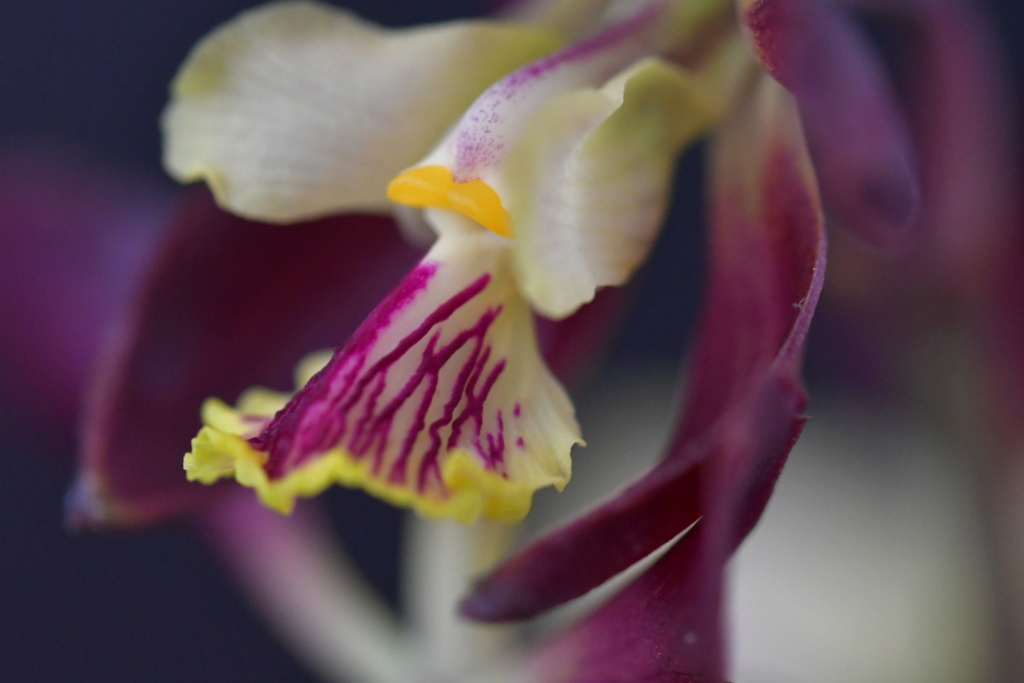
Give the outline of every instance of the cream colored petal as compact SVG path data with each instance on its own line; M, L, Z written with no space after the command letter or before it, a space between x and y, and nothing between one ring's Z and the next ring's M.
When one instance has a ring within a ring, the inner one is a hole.
M598 90L578 90L555 100L528 122L524 135L509 154L503 197L515 224L515 264L519 285L536 310L550 317L563 318L593 298L597 287L622 284L647 254L665 213L675 160L682 147L705 129L719 112L717 106L687 74L653 58L637 64Z
M385 187L393 175L423 156L484 88L516 67L554 48L556 40L540 29L471 22L459 22L401 30L385 30L341 9L310 2L283 2L251 10L208 35L193 51L173 83L171 101L164 114L165 166L179 181L206 180L223 206L243 216L283 223L341 211L380 210L387 206Z

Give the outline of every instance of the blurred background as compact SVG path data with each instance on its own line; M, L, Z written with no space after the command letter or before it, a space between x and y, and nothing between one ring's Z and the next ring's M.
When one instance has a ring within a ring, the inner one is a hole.
M993 597L976 491L962 462L921 413L872 404L860 387L850 390L832 348L813 335L808 378L813 419L757 532L745 546L735 569L734 648L737 681L993 681ZM129 534L68 533L63 526L63 498L71 476L74 442L54 431L6 387L0 386L0 464L0 671L11 681L250 681L313 680L260 623L191 529L176 524ZM176 187L161 171L157 122L171 78L192 45L207 31L253 4L239 0L151 1L0 0L0 160L40 149L60 150L105 173L130 177L159 197L170 197ZM592 445L576 464L577 487L610 491L658 453L674 405L675 381L700 297L703 219L700 150L682 160L676 203L659 243L635 290L635 306L610 352L608 368L588 379L580 393L580 417ZM358 493L339 491L329 495L342 527L354 515L378 521L343 528L358 559L384 593L395 596L398 513ZM345 5L379 23L398 26L480 13L482 2L365 1ZM1024 10L1018 0L987 0L1018 111L1024 72ZM624 465L616 455L626 450L644 455ZM539 506L571 506L572 498L556 504L545 493Z

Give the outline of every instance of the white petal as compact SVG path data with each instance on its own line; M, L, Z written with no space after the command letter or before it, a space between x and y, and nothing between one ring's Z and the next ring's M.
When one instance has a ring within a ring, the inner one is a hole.
M556 99L530 120L527 130L510 153L505 173L504 199L515 223L515 265L520 286L539 313L557 318L566 316L593 298L597 287L622 284L646 256L666 210L675 160L682 146L701 132L718 115L714 101L685 73L656 60L646 60L620 75L600 90L580 90Z
M164 114L165 166L179 180L207 179L221 203L239 215L283 222L348 210L379 210L386 206L385 187L393 175L424 155L481 91L515 67L554 48L554 38L539 29L460 22L402 30L384 30L343 10L310 2L285 2L251 10L212 33L195 48L173 83L171 102Z

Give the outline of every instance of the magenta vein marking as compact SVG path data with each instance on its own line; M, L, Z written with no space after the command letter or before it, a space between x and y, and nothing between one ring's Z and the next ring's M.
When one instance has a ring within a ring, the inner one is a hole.
M438 460L442 444L440 430L445 426L451 423L456 408L462 399L469 379L475 368L483 348L483 337L475 339L469 358L463 363L454 382L449 396L442 410L442 415L433 422L428 429L429 445L421 463L417 484L418 490L422 491L426 490L428 477L433 475L436 481L441 481Z
M462 428L465 422L470 419L472 415L468 411L469 405L477 384L489 360L492 348L488 346L483 349L483 353L471 375L464 393L467 404L452 422L452 426L446 446L446 450L451 450L462 437Z
M258 436L249 440L253 447L269 454L266 470L270 478L278 478L311 454L323 452L340 441L326 443L323 437L329 426L322 419L317 427L305 424L304 415L318 404L329 403L332 395L347 392L363 367L367 355L383 329L390 325L395 315L409 305L427 286L437 271L437 264L427 263L419 266L374 310L349 341L337 349L329 363L308 382L270 422ZM306 432L303 443L295 444L295 434L300 431ZM339 380L330 381L337 373L340 367L348 370ZM335 426L340 434L344 434L345 424Z
M491 351L482 342L501 310L500 306L487 310L472 327L461 331L452 341L438 349L440 332L436 331L429 341L416 370L397 395L379 410L379 400L387 386L388 375L397 360L407 353L428 334L481 292L491 280L487 273L440 306L388 353L364 371L367 358L382 330L358 331L350 342L337 351L331 363L275 417L261 435L253 440L257 447L266 445L278 472L286 472L285 464L296 464L314 453L330 450L344 439L351 411L362 408L347 439L353 456L359 457L374 450L374 473L380 474L383 463L382 458L395 416L427 378L428 383L389 475L393 481L405 481L407 464L418 438L426 427L426 417L436 398L440 371L460 349L473 342L472 351L460 367L442 415L429 426L430 441L421 463L418 484L425 489L430 473L439 474L440 430L451 423L450 446L458 439L463 423L472 418L476 424L477 452L491 462L501 461L504 448L504 428L499 415L499 436L490 436L486 450L479 447L479 438L484 422L483 409L485 401L505 366L504 359L486 371ZM374 322L390 321L392 316L386 313L370 316ZM331 383L330 378L342 368L345 373ZM295 444L297 432L304 432L301 444ZM464 394L467 404L455 414ZM486 372L487 378L478 390L477 385ZM396 297L403 306L409 297ZM378 308L387 309L390 300Z
M472 327L464 330L438 351L435 351L433 342L424 353L419 366L411 379L382 413L393 414L405 403L426 376L431 378L430 390L422 397L417 412L417 417L406 436L399 459L403 466L407 461L417 438L425 426L425 417L435 399L440 372L456 353L472 340L479 346L499 313L500 309L488 309ZM423 456L428 460L437 455L429 452ZM463 374L461 370L456 380ZM404 471L401 478L404 482Z

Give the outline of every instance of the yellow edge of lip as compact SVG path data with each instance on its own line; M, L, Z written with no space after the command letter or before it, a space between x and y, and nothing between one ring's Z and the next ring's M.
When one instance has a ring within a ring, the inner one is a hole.
M426 517L454 519L467 524L482 518L507 523L519 522L529 513L533 491L540 486L510 480L498 473L486 469L466 451L454 450L442 465L441 476L448 493L442 497L424 495L415 489L391 483L374 472L371 461L355 459L343 448L336 448L303 463L279 479L271 480L265 470L267 454L256 450L242 437L208 425L203 427L192 443L192 451L185 455L183 464L188 480L209 485L221 479L233 477L239 484L254 489L265 506L284 514L291 514L297 498L314 497L335 484L362 489L394 505L412 508Z
M405 171L392 180L387 189L388 197L395 202L419 208L433 207L452 210L461 213L501 236L512 237L512 218L502 204L497 192L482 180L476 179L464 182L456 182L447 168L440 166L424 166Z

